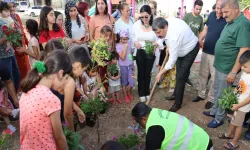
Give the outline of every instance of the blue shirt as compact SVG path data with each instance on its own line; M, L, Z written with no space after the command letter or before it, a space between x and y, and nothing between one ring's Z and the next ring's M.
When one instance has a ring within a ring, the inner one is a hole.
M223 30L225 25L227 24L226 20L222 17L218 19L217 20L216 12L211 12L206 23L206 24L208 28L207 34L205 38L204 46L203 51L204 52L211 55L215 55L214 54L215 45L221 34L222 30Z

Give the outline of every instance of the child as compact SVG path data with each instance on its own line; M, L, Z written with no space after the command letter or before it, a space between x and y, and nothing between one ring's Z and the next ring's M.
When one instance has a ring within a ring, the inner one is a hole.
M38 24L35 20L31 19L28 19L26 22L26 26L27 30L30 34L30 39L28 45L28 49L24 48L16 50L19 52L27 53L25 54L29 55L29 61L32 69L34 64L38 59L39 61L40 55L40 49L38 40L37 36L38 28Z
M0 19L4 21L8 27L10 27L14 28L14 21L10 16L10 8L8 4L8 3L1 1L0 4Z
M116 44L116 50L119 55L119 64L121 72L121 79L122 87L125 98L124 98L127 103L128 103L133 100L133 95L132 97L131 91L134 85L133 73L134 67L132 55L131 46L128 41L129 34L128 31L124 30L121 30L119 34L117 36L117 42L120 42Z
M51 92L51 88L57 91L61 88L67 83L69 75L72 70L72 65L69 57L67 53L63 51L54 51L45 59L44 63L39 61L35 63L34 67L24 79L21 85L21 89L23 92L19 103L20 105L20 145L21 149L29 150L34 149L48 149L52 150L61 149L68 149L67 142L63 132L60 117L60 113L61 107L60 100Z
M106 91L102 85L101 79L99 75L97 67L93 68L95 67L92 68L92 66L89 66L85 72L83 72L83 74L81 78L81 84L83 87L84 94L88 97L93 98L101 94L101 99L106 101L106 99L103 93ZM100 87L101 85L101 89Z
M230 126L228 132L220 135L219 136L220 139L232 139L232 141L227 143L222 146L227 149L234 149L238 147L238 143L241 136L243 123L246 113L250 111L250 50L249 50L245 52L240 56L239 62L242 66L241 68L243 72L242 72L240 80L236 90L236 92L238 99L238 104L233 104L232 110L235 111L231 121Z
M108 26L103 26L100 32L101 32L101 38L104 38L105 41L108 42L109 46L112 46L112 38L111 34L112 36L112 31L110 27ZM102 82L103 83L104 83L104 87L105 87L106 91L108 91L108 83L105 83L103 82L105 82L107 73L107 66L103 66L105 67L99 67L99 72Z
M12 104L8 98L8 93L5 87L4 88L4 83L0 81L0 107L2 107L6 108L9 114L9 115L13 116L14 119L18 114L19 112L19 109L14 109L13 105ZM9 116L2 116L6 124L8 129L13 133L17 130L16 129L13 125L10 124Z
M109 90L109 93L112 94L112 99L110 101L114 103L112 104L115 104L117 100L118 103L122 103L122 101L120 99L120 89L121 83L120 78L121 74L120 76L120 71L117 61L119 57L117 53L114 51L113 50L111 57L112 55L111 60L111 65L113 65L113 64L117 66L117 75L115 76L116 75L112 75L110 74L112 73L108 72ZM129 102L128 100L127 102L125 98L125 100L128 104Z
M0 4L0 20L4 22L4 26L5 24L7 27L11 27L14 28L14 20L10 17L10 13L9 8L10 10L8 3L1 1ZM6 42L7 46L5 50L8 51L11 47L11 43L8 41Z

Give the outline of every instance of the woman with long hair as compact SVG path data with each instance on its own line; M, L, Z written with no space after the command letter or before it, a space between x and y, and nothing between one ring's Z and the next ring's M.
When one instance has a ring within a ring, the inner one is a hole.
M89 27L90 17L88 16L89 10L89 4L85 2L79 2L77 8L78 11L80 15L80 19L82 16L82 18L84 25L86 33L85 37L86 41L89 41Z
M136 58L135 56L138 72L138 91L140 99L143 103L146 99L148 99L150 94L150 90L151 72L154 64L155 58L155 56L158 56L159 52L160 51L154 51L153 53L154 55L150 57L149 58L147 53L146 55L146 41L152 42L156 42L157 41L157 37L152 29L153 17L150 6L148 5L143 5L140 10L141 19L139 20L141 24L137 23L134 25L133 30L133 42L137 50L138 51L135 51Z
M113 25L115 21L113 17L108 14L108 8L107 1L105 0L96 0L96 10L95 15L91 18L89 28L90 26L90 40L96 40L100 39L101 34L100 30L101 30L103 26L107 25L108 26L112 29L113 29ZM111 46L112 44L112 38L109 43Z
M72 1L68 1L65 6L65 16L66 14L65 27L67 36L72 39L72 43L79 45L84 44L86 41L85 36L86 32L86 29L84 27L84 20L83 22L82 17L80 18L78 14L77 9L75 2Z
M50 39L57 38L65 38L65 34L64 32L56 22L55 24L55 17L53 8L52 8L48 6L44 6L41 10L40 15L39 34L39 41L41 45L42 43L43 48L44 48L46 44Z
M22 47L26 47L26 46L28 43L28 41L25 35L23 25L20 17L15 11L16 7L15 5L15 1L13 0L5 0L9 3L10 11L10 15L11 17L14 21L15 28L19 31L22 37L21 42ZM22 52L16 52L17 48L15 48L15 54L19 70L20 70L21 80L25 78L25 77L28 73L30 69L30 65L28 55L26 53Z

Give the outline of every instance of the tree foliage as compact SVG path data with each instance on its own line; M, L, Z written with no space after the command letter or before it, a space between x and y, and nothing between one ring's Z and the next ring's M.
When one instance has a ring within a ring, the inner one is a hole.
M240 7L241 10L248 6L249 4L250 6L250 0L238 0Z

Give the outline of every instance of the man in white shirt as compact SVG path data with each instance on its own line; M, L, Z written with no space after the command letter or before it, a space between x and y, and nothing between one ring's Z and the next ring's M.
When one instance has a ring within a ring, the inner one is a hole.
M190 69L197 55L199 50L198 39L194 34L190 28L183 20L175 18L170 18L166 20L161 17L154 19L152 27L157 36L161 39L156 43L161 47L164 40L166 42L169 52L169 58L163 70L160 71L156 77L156 80L159 81L162 75L168 70L172 69L176 63L176 85L174 95L169 98L165 98L168 100L175 100L175 104L170 108L170 111L174 112L178 111L181 107L183 99L185 84L188 78L190 71Z

